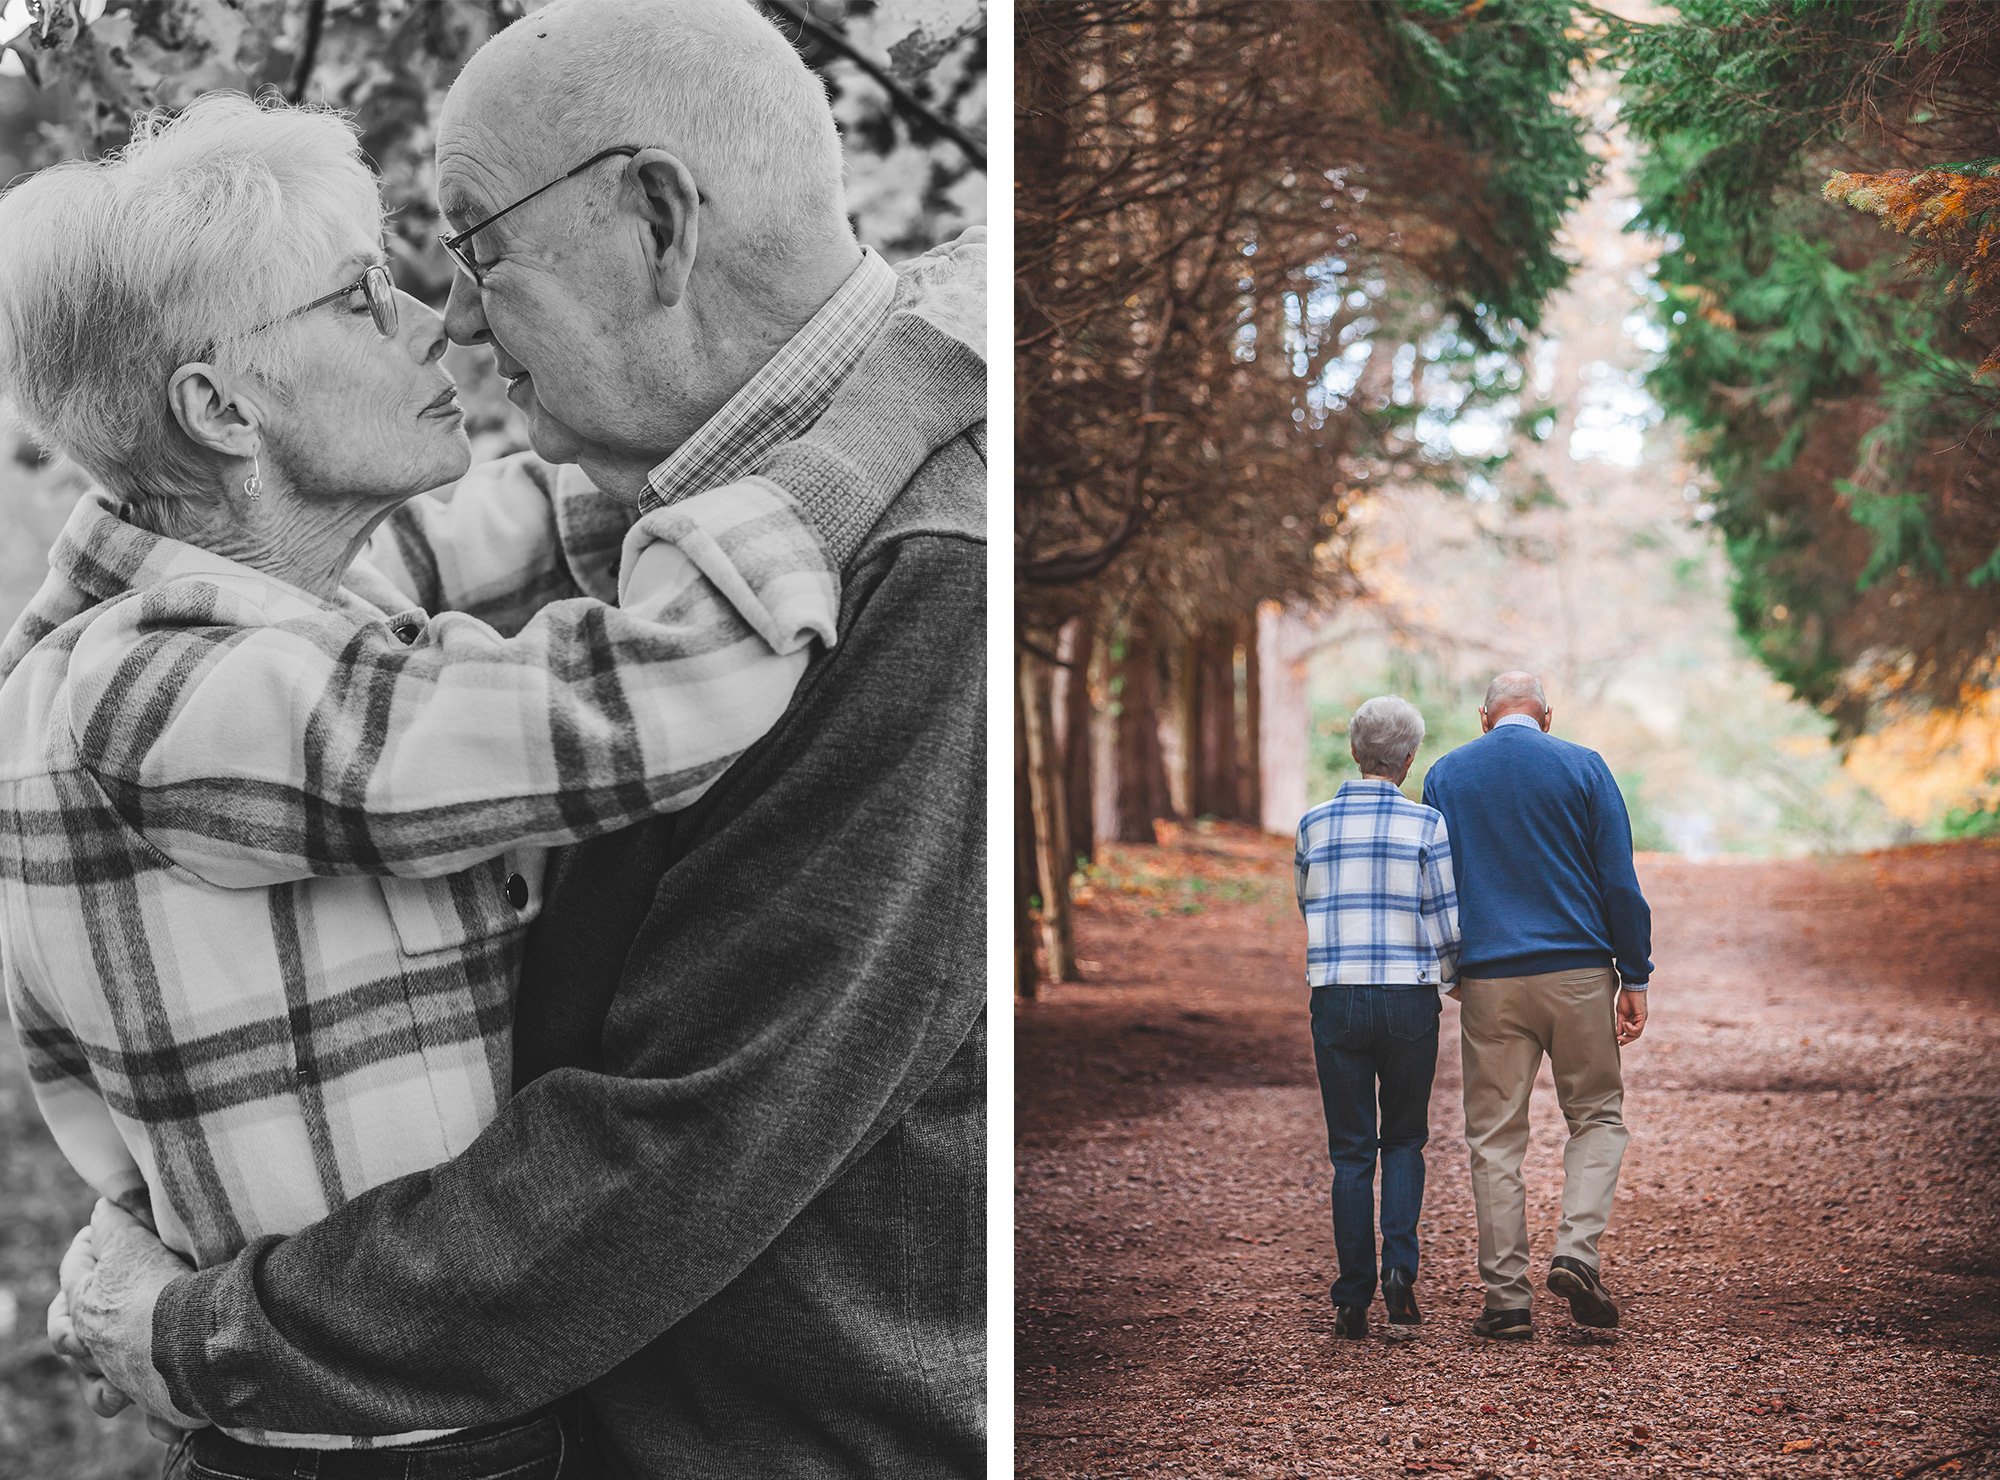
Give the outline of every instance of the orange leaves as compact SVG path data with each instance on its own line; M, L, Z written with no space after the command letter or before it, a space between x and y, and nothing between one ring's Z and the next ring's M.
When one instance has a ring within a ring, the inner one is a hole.
M1940 166L1920 170L1896 169L1874 174L1836 171L1822 187L1826 198L1879 217L1890 228L1918 243L1907 262L1914 271L1943 266L1954 274L1948 290L1966 297L1971 311L1966 328L2000 315L2000 160L1973 164ZM2000 347L1996 347L1978 367L1978 374L2000 373Z

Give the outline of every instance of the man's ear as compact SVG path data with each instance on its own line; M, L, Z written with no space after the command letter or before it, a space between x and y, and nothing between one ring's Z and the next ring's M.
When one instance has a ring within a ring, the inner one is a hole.
M1544 733L1550 732L1552 724L1553 713L1551 709L1545 708L1543 714L1541 722L1541 728Z
M221 373L204 361L180 365L168 382L168 399L177 423L196 444L231 457L250 457L256 451L261 414L258 407L233 393Z
M627 179L637 187L638 207L646 233L647 257L658 299L664 306L676 306L684 296L698 248L701 195L691 172L678 158L662 149L648 148L631 157L626 166Z

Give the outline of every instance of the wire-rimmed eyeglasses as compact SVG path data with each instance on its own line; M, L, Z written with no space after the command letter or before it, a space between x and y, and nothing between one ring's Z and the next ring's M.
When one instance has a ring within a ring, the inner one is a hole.
M439 243L474 283L482 285L486 264L481 264L472 254L467 244L476 233L548 190L583 173L605 159L617 156L631 157L640 152L643 146L615 146L599 152L567 172L462 231L438 237Z
M398 312L393 281L386 266L378 263L367 267L359 278L311 301L232 337L244 337L258 333L323 306L351 296L357 292L364 294L377 334L384 338L394 338L398 327ZM204 360L211 359L219 341L210 341L198 357Z

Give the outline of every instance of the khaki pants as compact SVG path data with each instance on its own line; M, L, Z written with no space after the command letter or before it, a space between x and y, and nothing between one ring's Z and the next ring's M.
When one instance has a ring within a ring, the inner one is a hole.
M1564 1152L1563 1216L1554 1250L1597 1268L1597 1241L1607 1222L1628 1134L1622 1120L1622 1080L1615 1022L1617 982L1609 967L1505 978L1463 979L1460 999L1464 1102L1472 1186L1479 1233L1479 1267L1489 1311L1530 1307L1529 1248L1522 1163L1529 1138L1529 1100L1543 1055L1547 1054L1569 1135Z

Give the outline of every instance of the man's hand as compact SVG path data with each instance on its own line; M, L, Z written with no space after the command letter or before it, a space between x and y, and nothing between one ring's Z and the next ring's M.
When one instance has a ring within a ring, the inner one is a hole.
M1648 1012L1648 992L1620 989L1616 1015L1617 1027L1617 1044L1622 1047L1635 1041L1641 1036L1647 1020Z
M167 1284L191 1270L134 1217L107 1201L98 1201L89 1227L78 1235L61 1265L61 1292L49 1312L50 1341L84 1381L87 1400L94 1411L107 1418L135 1401L149 1417L149 1426L158 1435L163 1423L184 1430L206 1425L176 1410L150 1358L154 1307Z

